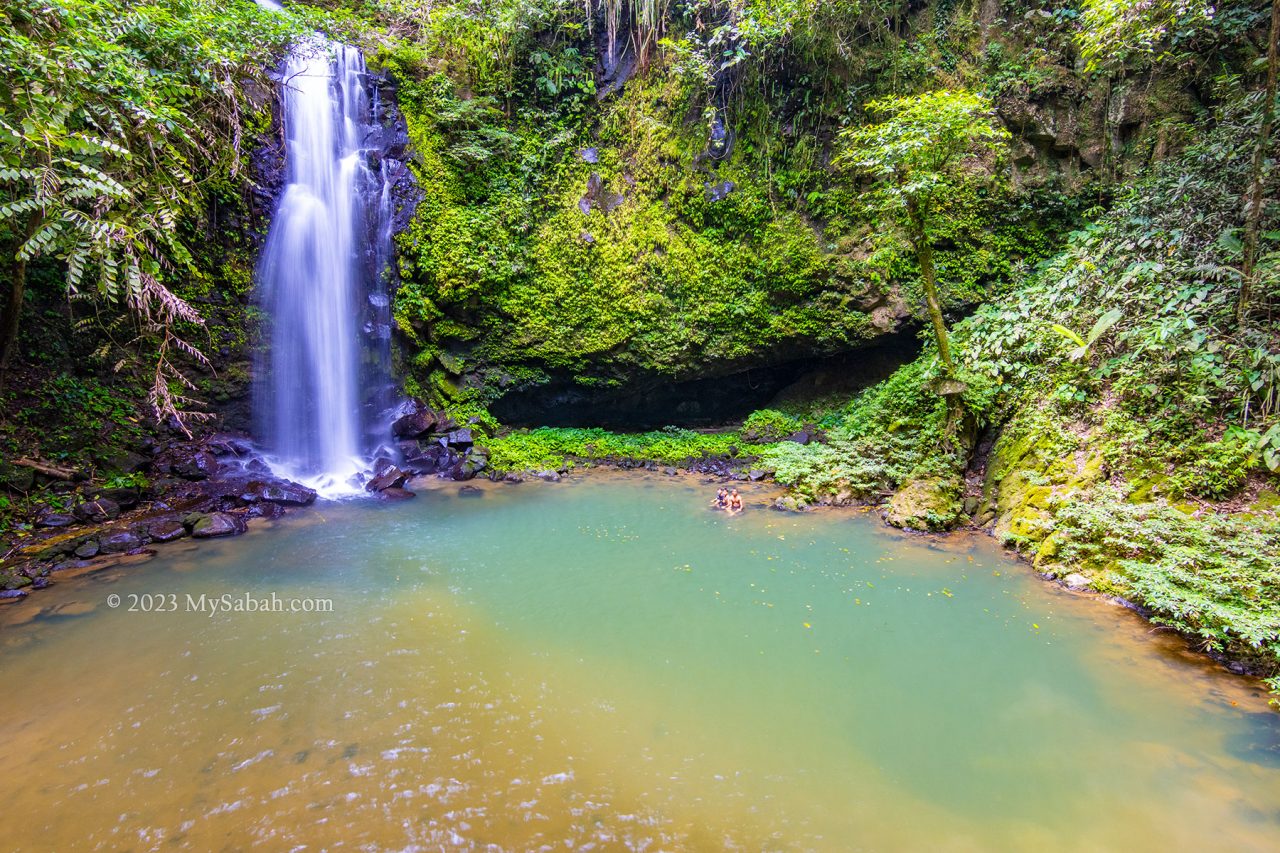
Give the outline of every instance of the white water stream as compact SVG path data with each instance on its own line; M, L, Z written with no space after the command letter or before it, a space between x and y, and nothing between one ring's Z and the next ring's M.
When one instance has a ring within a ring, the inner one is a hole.
M370 168L365 142L373 135L373 113L365 84L367 74L363 55L355 48L317 38L296 47L287 60L282 86L286 181L259 266L259 291L269 330L268 346L260 364L255 408L257 429L277 473L332 496L360 490L352 478L365 468L375 444L374 425L382 414L379 387L385 384L385 337L380 326L361 330L359 318L366 305L386 306L381 278L388 256L390 206L382 168Z

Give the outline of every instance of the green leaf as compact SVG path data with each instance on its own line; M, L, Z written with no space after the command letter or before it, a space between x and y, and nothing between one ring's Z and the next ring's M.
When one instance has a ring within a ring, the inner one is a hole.
M1104 334L1123 317L1123 313L1120 309L1116 308L1107 312L1099 318L1091 329L1084 343L1085 346L1091 346Z
M1087 348L1088 344L1078 334L1062 325L1055 323L1050 327L1056 332L1081 348Z

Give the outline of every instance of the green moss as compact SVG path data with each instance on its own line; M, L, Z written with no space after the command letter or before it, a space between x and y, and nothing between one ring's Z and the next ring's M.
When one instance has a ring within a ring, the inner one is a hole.
M912 480L901 487L891 499L884 516L887 523L895 527L919 531L938 531L947 530L955 526L961 518L962 504L960 497L963 489L962 484L957 478L942 478L932 477Z
M920 311L913 256L881 228L855 193L836 186L823 140L848 119L842 86L808 92L812 101L797 112L796 93L750 62L741 70L750 80L733 106L734 147L720 162L707 157L706 82L691 71L698 49L678 38L619 93L595 105L567 96L547 100L546 87L519 74L519 50L533 50L533 22L501 41L522 98L511 101L473 62L429 62L423 46L385 44L379 61L401 78L400 96L413 143L414 167L425 197L402 240L402 280L394 315L409 348L401 360L420 388L437 367L475 388L478 399L495 395L491 379L520 366L563 375L614 379L656 374L687 379L730 361L748 366L793 354L849 351L896 327L894 310L871 314L878 297L892 302L905 289L911 310ZM987 193L964 191L948 197L936 215L936 259L950 305L968 304L1017 274L1020 264L1051 252L1068 216L1069 201L1046 194L1033 202L1006 185ZM806 47L791 60L823 77L832 61L846 62L826 31L801 41ZM425 34L466 55L488 41L471 37L487 27L504 33L507 23L478 14L465 31ZM876 88L880 48L854 71ZM539 64L558 54L541 43ZM578 155L593 148L595 163Z
M571 461L623 460L681 465L707 457L731 456L743 441L737 433L703 433L670 427L664 430L640 434L619 434L600 429L565 429L547 428L513 431L492 439L488 443L490 465L496 470L508 472L559 469Z

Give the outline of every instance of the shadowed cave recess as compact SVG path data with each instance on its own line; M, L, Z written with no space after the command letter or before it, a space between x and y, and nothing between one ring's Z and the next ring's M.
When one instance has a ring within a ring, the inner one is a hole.
M490 412L503 424L519 427L598 427L626 431L659 429L665 427L706 428L738 423L755 410L789 403L852 394L887 378L899 367L914 360L922 350L916 329L911 328L884 336L871 346L833 356L795 359L715 377L678 381L662 376L640 377L613 387L592 387L578 384L568 375L555 376L549 383L508 393L490 405Z

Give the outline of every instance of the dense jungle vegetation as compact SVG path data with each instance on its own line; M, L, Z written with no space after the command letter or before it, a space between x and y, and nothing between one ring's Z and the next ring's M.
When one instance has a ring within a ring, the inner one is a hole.
M256 325L251 266L263 230L250 158L273 134L270 72L287 46L317 28L363 47L372 67L393 82L422 199L399 242L395 313L399 372L407 393L476 420L495 469L516 471L617 457L681 464L704 455L732 455L791 488L787 507L883 501L891 524L925 530L984 525L1047 571L1131 600L1200 643L1274 677L1280 662L1280 223L1277 219L1274 116L1280 3L1182 0L833 0L339 0L272 13L242 1L13 0L0 14L0 236L6 292L2 327L5 524L21 529L37 506L60 500L14 459L36 458L111 479L129 476L127 460L155 429L192 429L244 396ZM594 428L505 430L486 411L507 394L563 385L621 395L640 384L717 377L797 359L853 353L891 333L920 331L923 355L857 396L781 402L721 431L618 435Z

